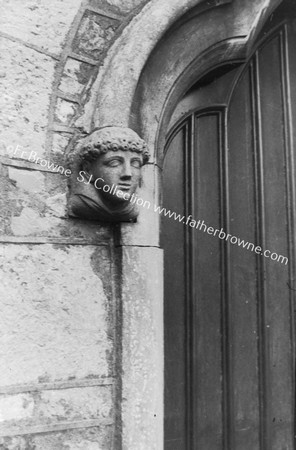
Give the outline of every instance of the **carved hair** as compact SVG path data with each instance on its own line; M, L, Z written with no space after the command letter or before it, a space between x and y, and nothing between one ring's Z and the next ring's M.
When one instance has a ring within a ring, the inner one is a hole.
M147 163L149 156L149 152L146 143L132 130L128 128L110 126L95 130L89 135L79 140L76 144L74 149L68 156L68 161L72 174L69 181L70 185L70 191L68 201L68 212L70 216L93 220L97 220L105 222L128 222L135 221L139 212L137 205L128 201L118 203L106 202L100 190L96 189L92 183L84 183L78 182L78 174L84 162L90 161L94 161L101 155L110 151L115 152L119 150L127 151L129 150L143 155L143 164Z
M88 136L79 141L75 150L75 154L78 154L81 161L95 161L100 155L111 151L115 152L119 150L127 151L129 150L143 155L143 164L147 163L150 155L146 143L132 130L128 128L110 126L95 130Z

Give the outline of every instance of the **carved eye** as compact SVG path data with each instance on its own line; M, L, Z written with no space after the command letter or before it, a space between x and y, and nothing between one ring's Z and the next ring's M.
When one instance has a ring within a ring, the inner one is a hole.
M108 160L107 165L109 167L116 167L120 165L120 161L117 159L113 159L109 161Z
M138 159L133 160L131 161L131 165L136 168L140 168L142 165L141 161Z

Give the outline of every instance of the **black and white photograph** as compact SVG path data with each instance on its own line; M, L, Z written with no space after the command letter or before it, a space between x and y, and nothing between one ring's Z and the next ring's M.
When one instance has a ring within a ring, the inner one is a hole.
M0 450L296 450L295 358L296 354L295 314L296 300L296 0L0 0Z

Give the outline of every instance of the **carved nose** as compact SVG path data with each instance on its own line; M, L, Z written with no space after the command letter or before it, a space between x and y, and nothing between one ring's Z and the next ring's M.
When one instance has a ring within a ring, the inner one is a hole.
M124 164L122 174L122 178L131 178L132 175L131 168L130 164Z

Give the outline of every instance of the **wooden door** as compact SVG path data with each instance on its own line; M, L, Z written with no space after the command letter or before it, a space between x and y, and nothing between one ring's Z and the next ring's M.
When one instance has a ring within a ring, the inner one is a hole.
M295 159L296 103L296 9L292 2L285 2L272 17L262 32L251 58L242 66L224 66L198 82L180 103L174 115L176 123L168 138L163 168L164 206L169 213L163 212L162 241L165 257L165 450L295 450L294 415L295 404L294 345L295 248Z

